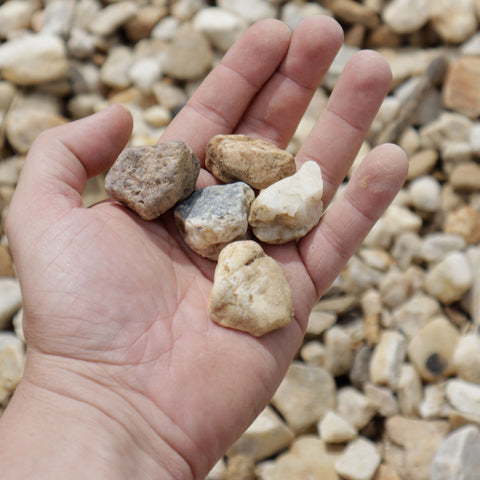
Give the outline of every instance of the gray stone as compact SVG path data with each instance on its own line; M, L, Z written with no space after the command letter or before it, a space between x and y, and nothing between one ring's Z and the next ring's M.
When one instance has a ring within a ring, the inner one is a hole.
M232 241L244 239L248 236L248 224L247 217L250 205L254 197L254 192L248 185L242 182L237 182L232 184L222 185L215 185L196 190L191 196L178 204L174 209L174 215L176 223L185 241L196 253L212 260L216 260L222 248Z
M321 420L327 411L334 409L336 388L335 383L331 375L323 367L308 366L296 361L294 361L290 366L284 379L274 395L272 401L273 406L279 411L286 420L288 425L296 432L304 431L313 426L320 420Z
M246 183L255 189L264 189L284 178L293 175L296 170L294 158L290 153L277 147L269 142L242 135L216 135L209 142L207 146L205 163L207 168L222 182L228 183L240 180Z
M312 161L306 161L294 175L283 179L271 185L262 191L252 203L249 218L249 222L256 237L267 243L280 244L301 238L305 235L319 222L323 209L322 197L323 193L323 184L321 170L317 163Z
M477 426L469 425L452 432L439 446L435 454L432 465L430 480L477 480L480 469L480 431Z
M180 141L173 141L166 143L150 146L128 147L120 155L108 173L105 180L105 189L113 198L127 206L144 219L151 220L159 216L175 205L179 201L187 197L193 192L200 170L200 164L194 153L187 145Z
M238 241L229 244L220 252L214 278L214 284L209 298L208 311L211 319L222 326L250 333L255 336L262 336L271 331L287 326L293 318L293 303L292 292L282 269L274 259L267 256L258 243L251 241Z

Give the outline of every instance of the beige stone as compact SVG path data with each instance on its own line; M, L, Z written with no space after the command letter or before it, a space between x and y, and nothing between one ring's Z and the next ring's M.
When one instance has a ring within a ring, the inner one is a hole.
M381 457L374 443L366 438L361 437L350 442L341 457L336 461L335 466L336 471L346 480L371 480L381 461Z
M480 74L480 58L473 56L466 56L460 58L451 64L446 77L443 92L443 100L446 107L475 119L480 113L480 86L478 83L478 77Z
M318 430L321 439L327 443L346 443L352 440L358 436L357 430L346 420L335 412L333 411L328 411L323 418L318 424Z
M295 360L290 366L284 379L277 390L272 399L272 403L285 419L288 425L296 432L302 432L316 425L328 410L334 409L336 389L335 383L331 375L322 367L305 365Z
M348 386L340 389L337 396L337 413L345 419L354 427L359 430L366 426L377 412L377 407L365 394L352 387Z
M289 152L285 151L266 141L241 135L217 135L208 142L205 162L207 168L220 180L226 183L242 180L255 189L264 189L276 182L295 173L296 169L294 158Z
M458 377L470 382L480 384L480 336L476 333L470 333L460 337L456 345L452 363L453 368Z
M231 458L230 457L227 467L226 476L226 480L256 480L255 471L255 465L252 459L246 456L242 455L237 455Z
M465 162L467 163L462 163L455 167L452 171L449 178L451 185L455 190L463 192L472 192L480 190L480 165L474 162Z
M317 163L312 161L306 161L294 175L283 179L264 189L252 203L249 218L249 222L256 237L267 243L280 244L299 239L305 235L319 222L323 209L322 197L323 193L323 184L321 170Z
M433 320L423 327L418 333L410 342L407 349L408 357L424 381L431 382L441 379L453 373L452 361L459 335L458 331L446 318L440 317Z
M431 22L435 30L445 42L454 43L461 43L470 37L475 31L477 27L477 22L474 9L473 0L436 0L430 2L431 9Z
M214 283L210 296L208 310L212 320L223 326L247 332L255 336L261 336L273 330L287 326L293 318L293 305L292 292L282 269L273 258L267 256L259 244L252 241L238 241L227 245L220 253L215 273Z
M105 181L105 190L115 199L130 208L142 218L148 220L156 218L193 192L200 170L200 164L194 153L187 145L180 141L174 141L151 146L127 147L120 155L107 174Z
M480 240L480 215L470 206L464 206L455 211L449 213L446 218L443 227L443 231L448 234L458 235L465 239L466 243L469 245L477 244Z
M418 415L423 393L422 383L420 377L415 368L409 363L402 365L400 370L399 383L398 381L397 394L399 408L402 414L407 417L412 417Z

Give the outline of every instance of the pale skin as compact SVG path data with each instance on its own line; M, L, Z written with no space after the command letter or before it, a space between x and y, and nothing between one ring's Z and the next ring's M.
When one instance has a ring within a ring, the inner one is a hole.
M100 113L42 133L31 148L7 217L7 233L21 284L24 303L24 328L28 346L25 374L0 421L0 463L3 479L201 479L269 402L301 343L311 307L330 285L404 182L407 170L406 156L395 144L376 147L363 161L341 196L333 201L318 226L299 242L264 248L283 267L293 291L295 316L290 326L258 338L213 324L206 311L216 264L189 251L176 230L170 213L148 223L112 200L83 209L81 195L87 179L107 170L130 138L132 118L123 107L115 105ZM309 17L292 33L277 20L265 20L253 26L223 58L159 140L181 139L190 145L203 163L206 143L215 134L239 133L265 139L285 149L312 95L344 39L340 26L328 17ZM387 63L375 52L363 51L351 58L324 112L296 157L298 166L308 159L319 162L324 176L324 200L327 205L345 176L377 110L390 86L391 76ZM197 186L213 183L210 174L203 169Z

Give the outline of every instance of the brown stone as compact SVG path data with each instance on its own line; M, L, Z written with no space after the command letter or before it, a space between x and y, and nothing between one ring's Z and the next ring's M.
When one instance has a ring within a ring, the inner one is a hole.
M252 459L246 456L242 455L237 455L229 460L227 471L226 480L256 480L255 471L255 467L254 463Z
M371 8L355 1L351 0L330 0L325 2L325 6L334 12L335 15L340 19L347 22L360 24L370 29L377 27L380 22L377 13Z
M480 58L472 56L467 56L459 59L450 65L446 77L443 90L443 100L446 107L472 118L477 118L480 114L480 83L478 80L480 76Z
M273 330L284 327L290 323L293 317L293 303L292 292L282 269L275 260L265 254L260 245L253 241L246 241L231 242L220 253L217 266L215 272L214 283L210 296L208 308L211 319L223 326L247 332L255 336L261 336Z
M225 183L234 182L238 180L243 181L255 189L263 189L278 181L295 173L296 169L293 155L268 142L243 135L217 135L210 140L207 146L205 165L217 178Z
M187 145L180 141L174 141L162 144L126 148L120 155L108 173L105 180L105 190L116 200L130 208L142 218L148 220L156 218L193 192L200 169L200 164L194 153Z
M15 277L15 271L13 265L13 260L9 250L7 246L0 245L0 277L4 277L6 276L11 277Z

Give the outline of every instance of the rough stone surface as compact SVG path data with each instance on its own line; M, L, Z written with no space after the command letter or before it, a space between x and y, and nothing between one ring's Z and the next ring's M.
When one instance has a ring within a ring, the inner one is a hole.
M256 336L261 336L273 330L287 326L293 318L293 302L291 290L283 271L276 261L266 255L260 245L252 241L238 241L227 245L220 253L215 273L214 283L210 296L208 310L211 317L214 321L223 326L244 331Z
M130 208L142 218L148 220L156 218L193 192L200 170L199 162L190 148L182 142L177 141L151 146L129 147L122 152L108 173L105 182L105 190L115 199Z
M475 480L478 476L480 469L480 457L478 453L480 450L480 431L477 426L469 425L452 432L440 445L436 453L432 463L431 480Z
M217 135L208 142L206 153L206 167L220 180L227 183L239 180L243 181L255 189L264 189L276 182L295 173L296 169L293 155L268 142L241 135Z
M274 406L282 415L286 420L288 425L296 432L302 432L315 425L325 414L329 410L333 409L335 405L335 396L336 390L335 383L332 377L323 367L307 366L297 362L293 362L289 368L286 376L277 390L273 397L272 402Z
M280 244L301 238L305 235L319 222L323 209L322 197L323 193L323 182L320 167L314 161L308 161L293 175L277 182L269 187L261 191L257 198L252 203L249 218L249 222L256 237L267 243Z
M248 222L247 218L250 205L254 197L254 192L248 185L242 182L226 185L215 185L196 190L191 196L176 205L174 209L175 220L182 236L191 249L200 255L216 261L220 252L229 242L244 239L248 236Z

